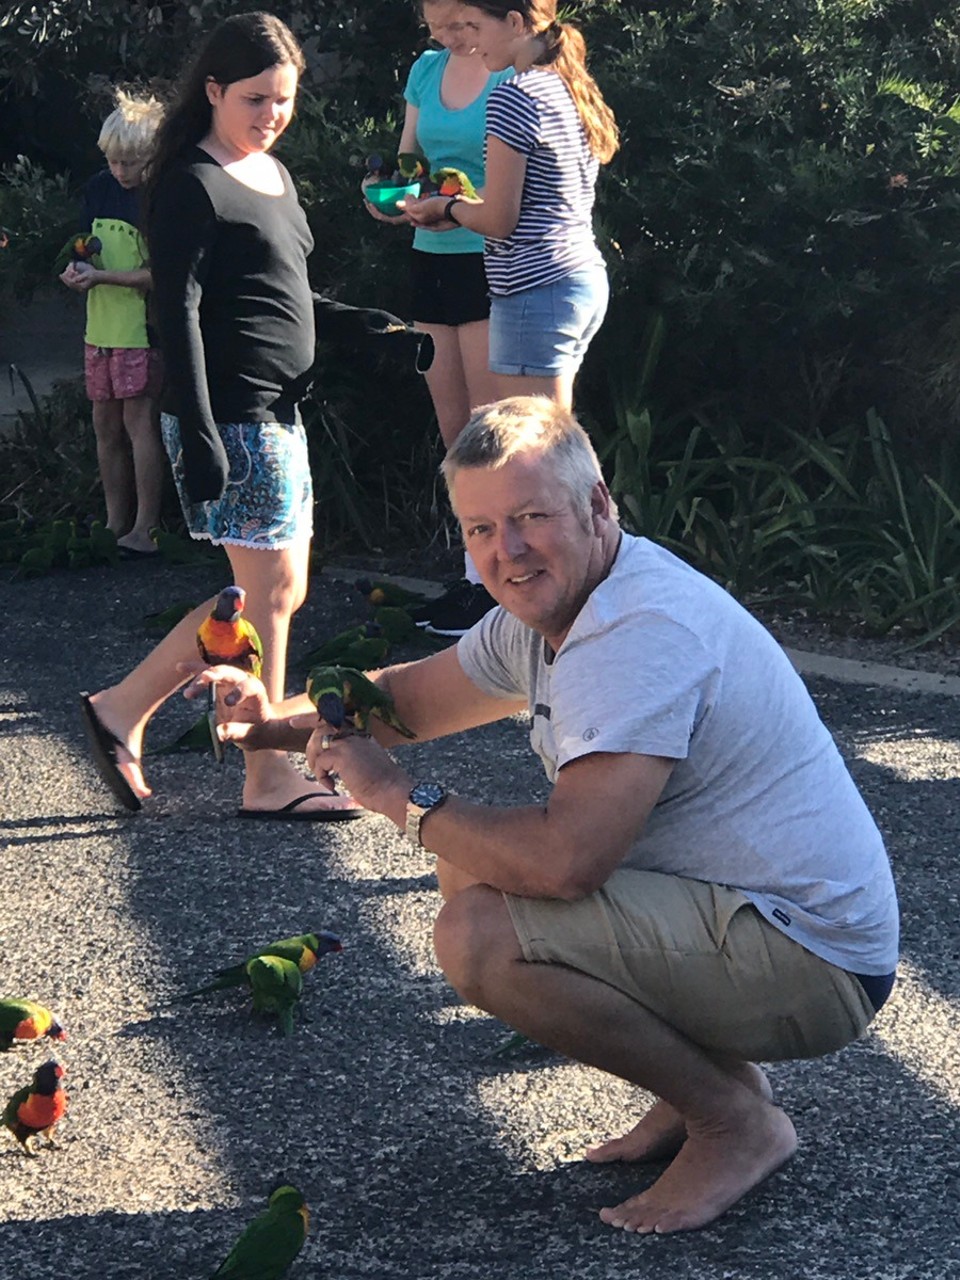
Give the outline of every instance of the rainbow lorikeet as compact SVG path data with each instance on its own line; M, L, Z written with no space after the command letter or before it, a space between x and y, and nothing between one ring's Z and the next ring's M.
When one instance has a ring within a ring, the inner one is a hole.
M406 738L414 739L417 735L403 723L396 714L392 697L357 669L339 666L317 666L310 671L307 679L306 692L321 716L327 723L338 729L349 719L359 732L365 732L370 715L375 715Z
M367 622L347 629L306 653L299 662L300 667L308 669L317 665L337 664L364 669L381 665L389 652L390 641L382 634L382 627L377 622Z
M199 653L203 660L210 665L227 664L241 669L259 677L262 669L263 646L255 627L241 616L245 605L246 594L243 588L232 585L221 591L211 612L201 623L196 636ZM221 763L223 758L223 747L216 730L217 723L213 687L209 685L207 718L215 757Z
M28 1000L13 998L0 999L0 1052L8 1050L15 1041L28 1041L46 1036L59 1041L66 1040L67 1036L65 1031L48 1008Z
M402 178L408 183L412 183L418 181L427 175L427 166L424 160L417 153L399 153L397 159L397 169Z
M458 169L445 167L431 174L431 181L437 185L437 195L448 197L461 195L469 199L477 198L477 190L467 175Z
M58 275L62 273L70 262L89 262L94 266L100 267L99 255L102 251L102 243L99 238L91 233L80 232L71 236L60 250L54 263L54 273Z
M284 1184L274 1189L270 1195L267 1208L246 1227L225 1259L213 1274L210 1280L282 1280L304 1243L309 1230L309 1213L302 1194L295 1186Z
M282 1033L286 1036L293 1035L293 1010L302 995L303 984L301 971L295 963L282 957L270 955L257 955L247 962L246 971L251 991L254 1013L276 1014Z
M375 581L362 577L354 582L355 589L374 607L415 605L424 603L425 598L422 594L387 580Z
M294 964L302 974L312 969L320 957L328 953L342 951L342 943L336 935L327 930L317 933L308 933L279 940L261 948L245 960L218 971L210 983L185 993L177 1000L185 1000L211 992L249 984L250 978L248 967L251 961L257 957L272 956L281 958Z
M53 1146L53 1131L66 1112L69 1100L60 1082L66 1069L52 1058L36 1070L31 1084L20 1089L9 1098L3 1112L3 1124L8 1128L27 1155L37 1155L30 1145L31 1141L41 1134Z
M379 626L382 636L392 643L400 643L421 637L421 632L416 623L407 610L398 606L383 605L376 608L374 612L374 621ZM354 666L364 666L359 663L349 663Z

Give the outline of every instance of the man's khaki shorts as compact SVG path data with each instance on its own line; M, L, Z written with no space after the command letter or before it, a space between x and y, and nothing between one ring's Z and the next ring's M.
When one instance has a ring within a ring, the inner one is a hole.
M624 993L704 1049L750 1061L772 1061L821 1056L858 1039L875 1014L857 977L822 960L766 922L740 890L651 871L618 869L599 892L576 902L503 896L527 962L561 964L598 979Z

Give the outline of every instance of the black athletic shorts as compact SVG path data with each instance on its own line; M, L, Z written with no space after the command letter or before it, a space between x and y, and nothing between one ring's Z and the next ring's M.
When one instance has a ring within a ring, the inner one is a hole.
M481 252L459 253L431 253L411 249L413 298L411 310L412 319L419 323L455 326L488 319L490 311L489 292Z

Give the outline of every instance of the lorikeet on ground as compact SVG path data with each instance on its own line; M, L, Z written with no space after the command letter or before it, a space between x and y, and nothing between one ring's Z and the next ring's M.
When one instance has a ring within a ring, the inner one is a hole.
M52 1058L37 1069L31 1084L20 1089L10 1097L3 1112L3 1124L8 1128L27 1155L37 1155L30 1147L30 1140L41 1134L53 1145L53 1131L66 1112L69 1100L60 1082L66 1069Z
M393 698L356 669L338 666L319 666L312 669L307 678L306 692L323 719L338 730L349 717L358 731L365 732L370 715L374 714L405 737L412 739L417 736L395 714Z
M385 606L400 606L424 604L425 598L421 593L410 590L390 581L373 581L362 577L354 582L355 589L374 607Z
M320 957L328 953L342 951L342 943L336 935L326 930L318 933L308 933L279 940L261 948L245 960L218 971L211 982L199 988L184 993L178 1000L185 1000L211 992L249 984L248 966L254 958L266 956L280 957L293 963L302 974L314 967Z
M367 622L347 629L306 653L299 661L299 666L304 670L314 666L334 664L355 667L361 669L381 665L386 658L390 641L382 635L382 629L377 622Z
M16 998L0 998L0 1052L8 1050L15 1041L29 1041L45 1036L62 1041L67 1039L65 1031L48 1008L30 1001Z
M441 196L450 197L457 195L462 195L470 199L476 198L478 192L467 175L458 169L448 167L439 170L431 174L431 181L437 185L437 194Z
M295 963L282 957L270 955L258 955L248 962L246 967L255 1013L276 1014L282 1033L286 1036L293 1035L293 1010L302 995L303 985L301 971Z
M286 1184L272 1190L267 1207L243 1232L226 1258L210 1280L282 1280L302 1247L309 1230L309 1215L302 1193L292 1185Z
M227 664L241 669L259 677L262 668L263 646L255 627L241 616L245 603L245 590L237 586L230 586L221 591L210 614L200 625L197 632L197 646L203 660L210 665ZM208 687L208 720L214 753L218 761L223 760L223 748L217 733L213 686Z
M420 630L406 609L394 606L385 605L375 608L374 621L379 627L382 635L392 644L399 643L420 638ZM364 664L353 662L346 664L363 668Z
M88 262L97 267L101 265L98 256L102 250L102 244L99 238L91 233L76 233L70 237L61 249L54 263L54 273L58 275L62 273L70 262Z

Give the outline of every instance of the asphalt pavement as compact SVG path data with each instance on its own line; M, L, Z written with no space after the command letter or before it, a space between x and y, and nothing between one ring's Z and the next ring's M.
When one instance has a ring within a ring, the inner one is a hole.
M604 1227L596 1211L649 1183L658 1169L590 1166L580 1159L585 1144L631 1125L647 1100L621 1083L543 1052L505 1060L492 1057L505 1028L459 1002L436 967L430 941L438 899L430 856L413 851L380 816L338 826L237 821L241 758L233 751L221 768L204 755L160 756L147 762L156 795L137 816L119 811L89 764L77 710L77 690L98 688L128 670L152 645L143 616L178 599L199 601L227 580L215 562L195 569L130 564L21 582L0 578L0 989L50 1004L69 1030L69 1041L54 1047L67 1067L71 1106L56 1149L27 1160L0 1132L0 1277L180 1280L209 1275L279 1179L296 1182L312 1209L312 1231L290 1277L396 1280L608 1280L626 1276L674 1280L934 1280L960 1276L960 911L958 907L960 699L809 676L810 687L889 843L903 904L903 969L897 990L865 1039L825 1061L777 1065L769 1074L801 1137L796 1158L710 1228L681 1236L640 1238ZM346 948L307 976L303 1021L290 1041L250 1016L235 993L170 1007L174 994L271 939L319 927L338 931ZM528 800L546 791L520 719L454 739L401 749L412 770L479 801ZM318 577L295 627L292 656L363 615L349 586ZM28 1079L49 1050L34 1044L0 1055L0 1102ZM174 697L157 719L147 746L165 743L191 723L196 709Z

